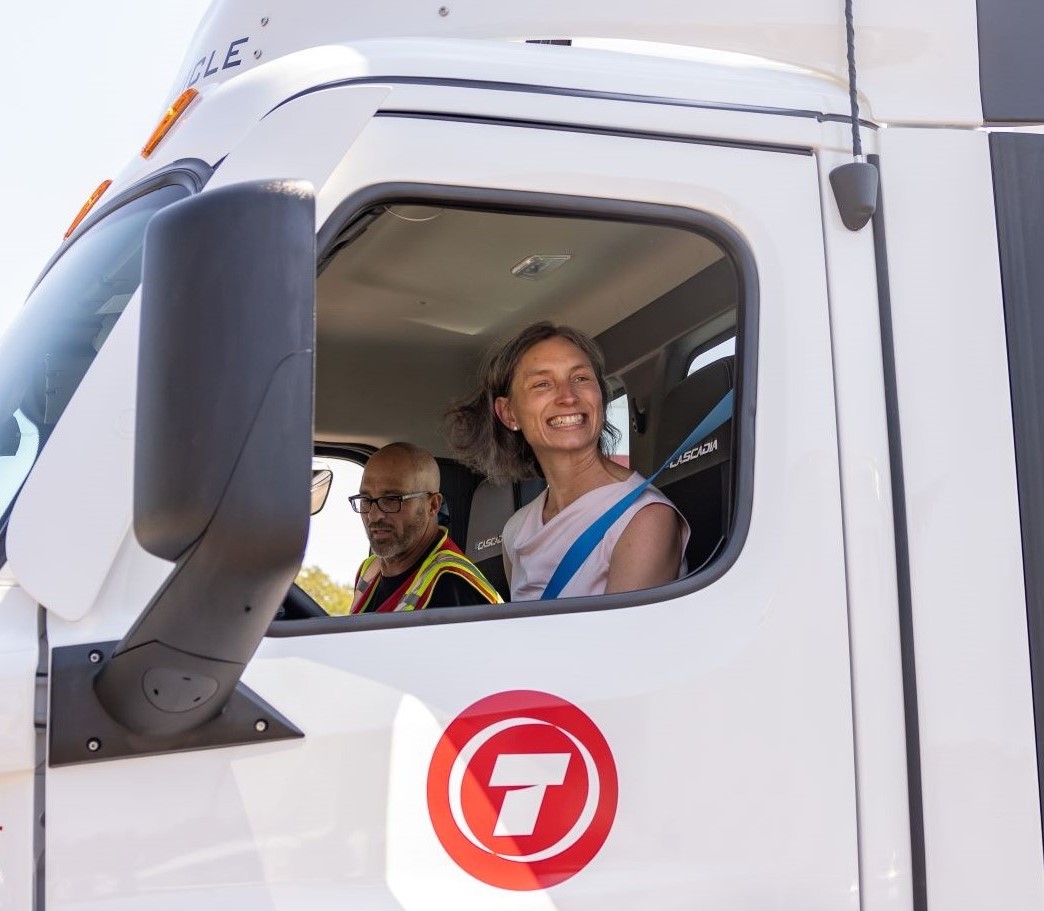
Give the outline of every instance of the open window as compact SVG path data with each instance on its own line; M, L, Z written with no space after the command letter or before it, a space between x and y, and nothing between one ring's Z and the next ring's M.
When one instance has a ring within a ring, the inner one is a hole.
M730 333L720 340L715 340L702 346L694 352L686 372L687 375L692 375L705 367L718 361L728 358L734 358L736 350L736 338L734 333Z
M313 462L313 503L306 551L295 584L329 615L343 615L348 613L354 593L354 579L357 568L368 553L368 544L358 517L351 509L348 498L358 492L362 473L362 464L358 459L333 452L317 454Z
M647 476L655 472L736 382L735 355L714 361L731 369L686 375L693 353L737 334L742 323L740 266L725 243L698 227L648 217L549 210L546 205L474 206L439 199L390 199L352 211L322 245L318 297L316 439L321 446L375 447L405 439L430 450L440 460L451 535L502 591L500 534L509 515L543 489L540 481L502 485L477 476L454 461L443 431L446 408L472 391L480 358L490 346L540 319L571 325L594 337L603 350L613 391L612 418L624 436L617 458ZM656 482L685 515L693 534L686 557L691 572L709 565L721 553L732 524L735 478L731 420L707 439L696 441Z

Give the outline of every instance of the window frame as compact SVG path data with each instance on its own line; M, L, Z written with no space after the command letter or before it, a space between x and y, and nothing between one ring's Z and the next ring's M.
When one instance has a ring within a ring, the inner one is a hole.
M371 447L350 445L339 447L335 444L327 444L313 443L313 460L326 458L353 464L364 470L366 459L372 454ZM298 582L299 574L304 568L304 560L291 585L291 592L296 589L304 594L304 596L323 611L322 617L329 616L333 617L345 615L329 614L323 604ZM312 531L311 524L322 511L310 516L309 529L309 537ZM274 622L282 623L287 621L278 613ZM329 496L323 508L327 508L329 504ZM320 570L325 571L322 566L317 566Z
M376 449L368 445L358 444L349 444L323 443L316 441L313 445L313 459L321 459L325 458L334 459L344 462L350 462L358 466L360 470L365 469L365 465Z
M754 398L756 393L759 311L759 283L756 263L749 245L737 230L722 219L700 210L656 203L484 187L470 187L408 182L385 182L364 187L350 194L334 209L320 229L317 238L317 271L321 274L340 248L339 240L346 229L373 208L382 205L430 205L482 211L609 220L676 228L700 234L718 245L735 269L738 279L735 405L733 413L733 486L731 534L720 554L704 569L669 584L632 592L501 604L441 608L437 610L283 621L273 626L266 635L279 638L466 622L481 622L567 613L581 613L637 607L682 598L713 584L733 567L745 543L752 513L755 447Z
M82 222L70 236L64 240L42 269L26 296L27 301L54 266L81 237L115 212L142 197L170 186L180 186L186 189L188 198L200 192L216 170L201 159L180 159L165 166L137 181L106 202ZM7 563L6 536L10 517L20 494L20 489L0 513L0 568ZM47 440L42 440L36 458L38 458Z

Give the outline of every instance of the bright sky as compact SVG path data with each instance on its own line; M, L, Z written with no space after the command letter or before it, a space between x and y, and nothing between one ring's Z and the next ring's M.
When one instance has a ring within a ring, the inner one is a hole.
M152 132L197 24L210 0L60 0L54 3L7 3L4 24L8 37L0 63L0 82L6 89L3 141L0 145L0 173L5 174L3 217L0 221L0 328L4 327L24 301L36 277L58 245L66 228L91 192L103 179L116 176Z

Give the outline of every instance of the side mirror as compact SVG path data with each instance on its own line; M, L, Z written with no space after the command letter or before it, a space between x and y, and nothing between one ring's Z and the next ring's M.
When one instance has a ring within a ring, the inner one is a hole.
M153 217L145 237L135 439L134 532L148 552L176 563L166 582L102 667L95 681L95 694L112 718L136 735L166 739L198 728L223 711L300 566L307 538L311 476L315 311L315 204L310 185L297 181L266 181L229 186L173 204Z
M329 469L313 469L311 488L311 505L310 514L314 515L320 512L324 507L330 491L333 477L333 472Z

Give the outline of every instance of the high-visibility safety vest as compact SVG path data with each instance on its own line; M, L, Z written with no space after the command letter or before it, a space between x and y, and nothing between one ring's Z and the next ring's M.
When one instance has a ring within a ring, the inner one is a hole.
M452 573L467 581L486 602L500 604L503 600L497 591L448 536L448 530L440 525L441 538L413 575L409 578L379 606L373 612L411 611L425 608L431 599L438 579L445 573ZM354 598L350 610L351 615L365 611L376 588L376 583L380 577L379 556L371 555L364 560L356 577Z

